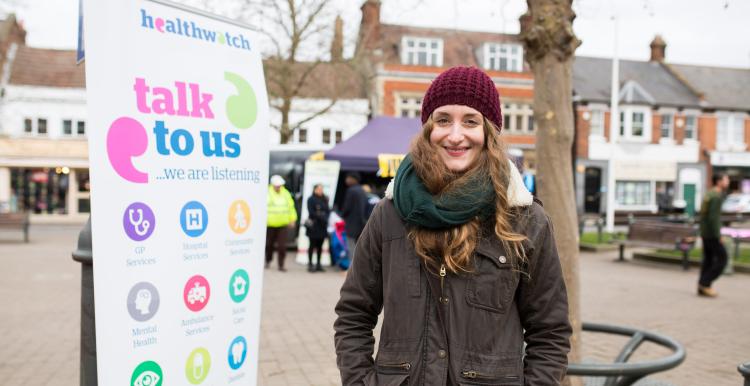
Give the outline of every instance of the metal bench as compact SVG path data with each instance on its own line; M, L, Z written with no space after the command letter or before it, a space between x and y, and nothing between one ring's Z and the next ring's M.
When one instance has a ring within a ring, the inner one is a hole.
M17 229L23 231L24 237L24 242L29 242L29 217L28 213L0 213L0 229Z
M628 234L626 239L617 241L619 245L619 260L624 262L624 250L626 245L649 247L661 249L675 249L681 251L683 255L683 269L688 270L688 257L695 244L697 232L697 228L691 224L646 220L638 220L631 223L628 229Z

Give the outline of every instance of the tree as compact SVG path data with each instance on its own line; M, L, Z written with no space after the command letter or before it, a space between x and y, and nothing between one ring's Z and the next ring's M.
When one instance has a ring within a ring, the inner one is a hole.
M572 63L575 50L580 44L571 27L576 14L572 11L572 0L527 0L528 10L521 18L521 37L525 46L526 59L534 73L534 119L537 126L536 153L545 155L537 159L537 177L540 197L555 227L556 244L560 257L568 293L570 318L574 332L571 341L572 348L569 357L570 363L580 363L581 328L579 286L577 217L573 181L572 156L571 150L574 138L574 128L572 104ZM581 379L566 378L566 384L581 384Z
M345 82L346 78L334 74L351 70L340 54L343 47L341 41L332 43L337 47L332 50L327 49L332 37L337 36L340 41L341 25L340 19L336 20L334 29L334 18L329 9L334 0L237 0L230 2L219 0L202 0L202 7L245 21L252 29L263 37L267 46L263 47L265 75L268 89L270 106L279 112L281 117L280 122L271 124L280 134L280 142L284 144L289 142L295 129L332 109L347 86ZM313 103L306 103L304 116L292 121L292 112L300 97L314 98L316 94L326 96Z

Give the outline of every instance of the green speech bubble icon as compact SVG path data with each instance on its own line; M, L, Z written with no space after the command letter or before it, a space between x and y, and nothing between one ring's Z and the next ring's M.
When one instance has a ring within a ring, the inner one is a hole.
M227 98L226 105L226 111L228 119L236 128L243 129L250 128L255 122L257 118L258 103L256 95L251 85L243 78L235 73L225 72L225 79L232 84L236 88L238 93Z

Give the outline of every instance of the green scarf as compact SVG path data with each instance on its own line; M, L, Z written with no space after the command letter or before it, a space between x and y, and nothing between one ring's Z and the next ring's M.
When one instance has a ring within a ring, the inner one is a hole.
M489 175L476 175L458 191L444 192L437 196L433 196L426 188L414 168L410 155L407 155L401 163L397 172L394 183L393 202L400 216L409 224L431 229L443 229L457 226L468 222L478 216L483 220L489 218L494 212L495 193Z

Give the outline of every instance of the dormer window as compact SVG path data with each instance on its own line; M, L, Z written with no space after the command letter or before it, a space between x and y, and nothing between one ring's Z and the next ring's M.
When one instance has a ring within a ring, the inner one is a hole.
M521 45L517 44L484 43L482 54L484 68L490 70L502 71L519 72L523 71L523 49Z
M443 66L443 43L442 39L430 38L422 38L405 36L402 38L401 51L401 60L402 64L411 65L438 66Z

